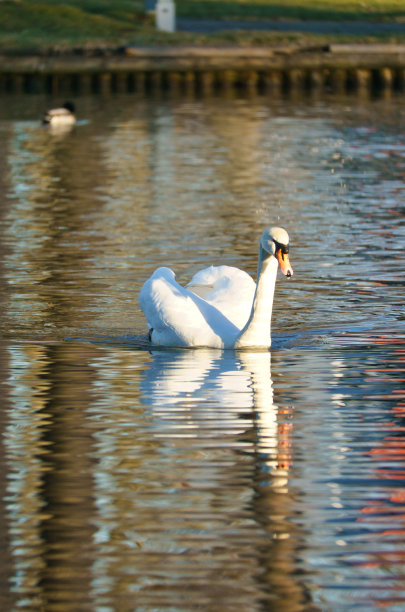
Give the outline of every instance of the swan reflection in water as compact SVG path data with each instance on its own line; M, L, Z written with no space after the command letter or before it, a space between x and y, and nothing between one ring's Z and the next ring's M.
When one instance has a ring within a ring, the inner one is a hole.
M159 423L154 436L177 439L182 438L203 438L223 444L232 437L234 443L235 437L243 443L253 444L262 469L268 472L273 486L286 487L291 462L290 415L288 408L280 409L273 401L273 386L271 376L271 353L267 351L247 352L201 350L157 350L151 352L152 360L140 383L143 403L152 407L154 420Z

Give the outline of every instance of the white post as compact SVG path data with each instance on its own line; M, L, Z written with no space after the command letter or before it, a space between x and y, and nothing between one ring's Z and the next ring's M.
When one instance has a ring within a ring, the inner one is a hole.
M169 32L175 32L175 4L173 0L158 0L156 7L156 25L157 29Z

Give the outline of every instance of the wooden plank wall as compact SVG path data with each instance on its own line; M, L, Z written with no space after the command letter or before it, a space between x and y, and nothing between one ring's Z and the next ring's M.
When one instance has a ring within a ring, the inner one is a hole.
M405 91L405 45L347 45L341 44L322 47L298 48L291 47L269 48L207 48L190 47L168 48L129 48L116 52L102 52L89 55L82 54L45 56L14 56L0 55L0 92L43 93L59 94L96 92L100 93L166 90L181 92L210 92L233 89L294 91L304 89L326 89L341 92L355 90L366 91Z

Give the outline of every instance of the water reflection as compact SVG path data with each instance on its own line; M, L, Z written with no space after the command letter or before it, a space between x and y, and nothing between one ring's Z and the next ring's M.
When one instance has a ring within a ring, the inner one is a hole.
M116 354L116 360L132 375L119 378L119 388L111 377L111 355L106 362L103 357L95 362L102 397L117 398L121 411L113 416L102 400L91 409L104 423L103 431L97 435L97 469L98 529L96 536L104 561L98 564L99 576L96 591L104 604L119 597L115 584L107 589L108 577L124 571L122 553L125 548L125 567L142 567L142 574L126 569L126 578L119 581L121 595L135 589L139 606L158 601L162 605L175 605L177 594L187 583L193 592L193 606L215 604L218 608L236 605L256 610L256 597L280 599L287 594L292 607L303 598L304 587L295 575L293 556L294 543L288 543L291 527L289 523L288 472L291 461L290 441L291 413L285 408L280 423L278 406L274 405L269 353L242 353L238 355L230 351L168 351L153 351L149 364L139 379L139 406L145 406L140 429L138 416L134 418L134 376L140 365L130 354ZM279 553L284 575L274 569L274 559ZM264 576L266 564L273 568ZM253 489L248 484L252 479L257 483Z
M87 606L90 581L89 568L94 551L92 541L93 528L90 521L93 503L90 449L92 442L90 434L83 425L83 411L91 400L91 391L86 350L81 353L68 346L38 346L21 344L10 346L8 359L9 375L7 383L7 420L4 425L4 459L5 512L3 519L9 539L11 598L19 602L25 602L29 609L46 609L61 602L70 609L83 609Z
M88 121L59 138L42 129L35 117L35 103L41 114L44 100L0 102L0 300L2 343L0 347L1 426L0 527L4 536L0 559L0 608L55 610L203 609L292 610L389 607L400 610L404 600L403 392L401 387L403 364L403 250L401 240L405 145L401 130L405 108L401 100L358 101L351 99L286 102L265 99L152 100L115 96L83 99L79 108ZM275 353L248 353L145 350L137 335L145 332L145 322L136 304L140 285L159 263L175 268L181 283L210 262L236 265L255 275L257 239L264 226L276 222L290 228L296 273L294 284L278 283L274 315Z
M285 479L290 461L289 455L288 428L284 428L283 441L279 449L278 408L273 402L273 390L271 376L271 354L265 351L259 352L208 351L204 350L190 351L175 351L167 350L153 352L153 362L149 367L141 384L143 395L142 402L153 407L153 417L164 424L165 436L178 437L204 437L206 429L212 421L218 434L224 429L228 435L248 434L250 427L255 433L255 451L259 456L263 456L263 465L273 480L273 486L277 486ZM194 415L192 402L200 397L204 398L204 411L198 410ZM173 429L172 435L167 433Z
M403 348L381 335L364 352L360 337L353 336L351 349L342 334L333 348L264 352L141 350L128 340L114 346L69 342L44 344L10 343L0 354L3 373L2 458L0 523L8 543L1 557L2 603L7 610L23 600L29 609L132 608L135 597L138 607L190 608L190 600L195 607L263 609L323 609L325 603L335 610L342 598L349 605L397 604L403 593L403 489L404 454L401 440L403 413L399 388Z
M42 333L61 326L68 327L78 319L74 313L77 294L86 289L86 324L92 320L92 294L95 283L93 263L99 249L99 238L88 232L84 219L98 206L91 192L93 185L91 176L100 170L96 147L90 145L86 139L76 139L73 133L68 138L56 139L51 132L36 124L16 123L12 137L9 158L11 190L9 197L10 204L3 218L3 239L7 250L3 262L8 303L6 317L9 329Z

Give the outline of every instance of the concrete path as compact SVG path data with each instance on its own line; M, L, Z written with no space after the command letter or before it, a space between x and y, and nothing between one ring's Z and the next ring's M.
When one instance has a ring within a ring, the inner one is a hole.
M405 34L405 23L393 22L337 21L324 21L256 20L222 20L177 18L176 23L177 27L177 31L195 33L216 33L239 30L262 31L289 32L297 32L327 34L368 35L391 34Z

